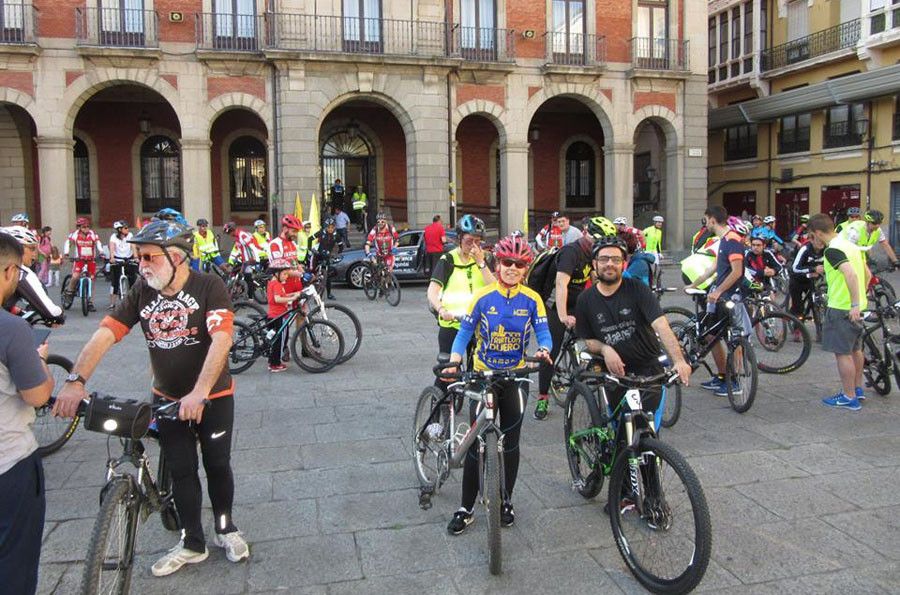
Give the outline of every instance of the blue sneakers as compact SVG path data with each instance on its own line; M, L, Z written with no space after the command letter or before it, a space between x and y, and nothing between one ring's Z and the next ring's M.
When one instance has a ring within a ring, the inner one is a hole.
M701 388L708 390L716 391L724 387L724 380L715 375L713 378L706 382L700 384Z
M856 388L855 386L855 398L859 400L860 401L862 401L866 400L866 395L865 397L864 391L862 387L857 386Z
M726 381L721 381L718 389L714 392L715 396L724 397L728 397L728 387ZM732 393L739 393L741 390L740 383L736 381L732 383Z
M858 411L862 409L858 398L855 397L851 399L842 393L838 393L837 395L827 398L821 400L823 404L830 407L844 409L852 411Z

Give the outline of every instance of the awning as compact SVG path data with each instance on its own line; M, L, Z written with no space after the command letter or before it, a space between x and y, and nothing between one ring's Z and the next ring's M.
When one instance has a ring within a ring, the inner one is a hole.
M808 112L838 105L852 103L900 93L900 64L830 80L729 106L709 110L708 125L710 130L719 129L749 123L761 123L789 115Z

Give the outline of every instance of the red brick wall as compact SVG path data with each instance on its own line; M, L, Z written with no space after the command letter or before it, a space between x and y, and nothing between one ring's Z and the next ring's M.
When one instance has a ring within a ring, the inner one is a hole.
M34 89L33 76L31 72L17 71L0 71L0 87L7 87L19 90L33 97L34 95Z
M491 146L498 138L498 133L494 125L485 117L472 115L463 119L457 129L456 136L461 157L460 186L463 204L488 206L491 202L491 197L496 191L491 185Z
M474 99L480 99L493 102L505 108L505 87L498 85L489 85L461 84L456 86L456 105L458 106Z
M178 121L174 112L167 104L153 103L108 103L89 101L81 109L75 121L75 127L86 134L93 142L96 148L96 169L98 173L100 218L99 227L111 227L113 222L118 219L134 221L132 202L134 184L139 184L140 180L133 180L132 147L140 133L138 129L138 120L144 112L149 116L153 126L169 129L180 135Z
M633 107L634 113L648 105L658 105L666 107L674 113L676 109L676 98L674 93L654 92L646 92L634 91Z
M539 0L527 0L507 3L507 28L516 30L516 53L519 58L539 58L545 55L543 34L546 30L546 3ZM530 40L522 37L521 32L528 29L533 29L536 33L534 38Z
M208 77L207 81L208 95L207 99L211 100L220 95L232 92L240 92L254 95L265 101L266 99L266 89L265 80L260 77L243 76L239 77L235 76L230 76L226 77Z
M195 38L195 14L202 12L202 0L155 0L155 9L159 16L159 35L161 41L184 42L193 42ZM183 12L184 20L179 23L169 22L169 14L172 10Z
M213 124L210 135L211 143L211 172L213 225L224 225L223 214L223 205L230 200L230 187L226 184L223 188L222 174L223 168L228 168L227 153L223 159L223 144L225 137L238 129L253 129L266 136L266 128L263 122L254 114L246 110L234 109L222 113ZM249 218L250 223L255 217L256 213L242 213L243 218ZM269 169L275 164L267 163Z
M47 37L75 38L75 8L84 6L84 0L33 0L33 4L39 16L37 20L39 36Z
M597 35L606 37L607 61L612 62L630 62L630 55L629 40L632 36L632 5L631 1L615 0L597 0L596 12L598 21L596 25Z

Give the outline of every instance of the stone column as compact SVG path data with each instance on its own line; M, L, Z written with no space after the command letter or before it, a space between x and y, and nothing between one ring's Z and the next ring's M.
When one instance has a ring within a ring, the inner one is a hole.
M41 225L53 227L55 237L59 242L73 229L76 216L75 203L73 138L69 136L38 136L37 141L40 194Z
M185 217L192 225L200 217L212 220L211 149L211 142L208 138L201 139L181 139L182 163L182 211Z
M685 222L684 183L682 173L684 165L684 148L680 147L666 148L666 205L664 233L664 249L669 250L675 249L679 250L684 246L685 236L685 226L691 222Z
M518 142L514 143L508 143L500 148L501 168L501 189L502 195L500 236L505 236L514 230L521 229L525 214L528 208L528 166L529 144L525 142Z
M604 161L605 167L604 176L605 216L611 220L619 216L624 216L633 224L633 197L634 193L633 178L634 144L614 144L604 147Z

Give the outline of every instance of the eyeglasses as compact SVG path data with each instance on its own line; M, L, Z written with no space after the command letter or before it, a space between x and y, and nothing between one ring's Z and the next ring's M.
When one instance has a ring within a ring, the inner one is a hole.
M153 261L156 256L164 255L164 252L156 252L152 253L142 253L139 255L139 259L144 262L148 263Z
M524 269L528 267L528 263L527 262L511 259L501 259L500 262L502 266L507 267L514 267L518 269Z
M596 259L598 263L603 264L601 265L612 263L618 265L622 264L624 262L624 258L619 256L598 256Z
M469 245L474 244L480 242L480 239L474 236L467 236L461 240L461 243L464 244Z

